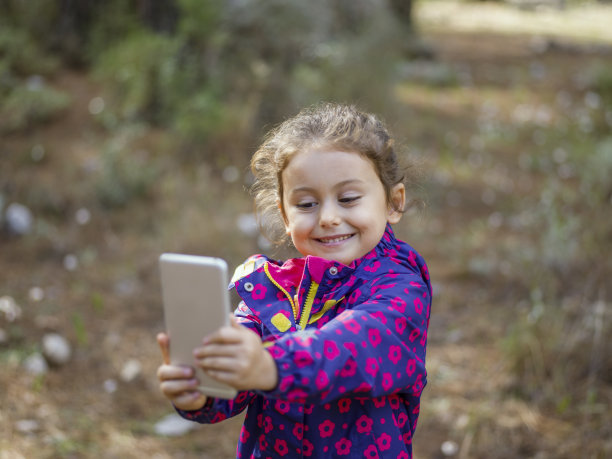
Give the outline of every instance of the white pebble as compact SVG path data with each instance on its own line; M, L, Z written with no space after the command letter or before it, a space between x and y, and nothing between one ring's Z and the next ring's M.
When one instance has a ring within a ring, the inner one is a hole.
M457 454L459 450L459 446L456 442L447 440L447 441L443 442L441 446L441 451L444 455L445 456L453 456Z
M85 225L90 222L91 218L91 214L89 210L86 208L79 208L75 214L75 218L76 222L80 225Z
M130 382L134 380L141 374L142 368L141 364L138 360L132 359L126 362L121 371L120 376L121 380L125 382Z
M117 380L111 379L106 379L103 384L105 392L109 394L115 393L117 391L118 385L116 381Z
M40 425L37 420L29 419L23 419L15 422L15 427L18 432L27 434L36 432L40 429Z
M43 300L45 295L44 290L40 287L35 286L35 287L30 288L28 295L31 301L35 302L39 302Z
M16 203L12 203L6 208L5 217L6 225L9 232L19 235L29 234L32 230L33 222L33 216L30 210L26 206Z
M173 413L166 416L156 423L154 427L154 430L157 435L170 436L180 436L185 434L197 427L197 423L185 419L175 413Z
M34 145L31 150L31 157L33 161L37 162L41 161L44 157L45 153L45 149L43 145L40 144Z
M44 335L42 341L42 348L43 354L49 363L53 365L64 365L69 361L72 353L70 345L66 338L56 333L49 333Z
M98 96L91 99L88 105L88 109L91 115L97 115L103 112L105 108L105 102L103 98Z
M69 254L64 257L63 264L65 269L69 271L73 271L77 269L78 265L78 260L76 256L72 254Z
M0 297L0 311L1 315L5 320L9 322L13 322L21 317L22 311L20 307L12 297L8 296Z
M48 370L48 365L42 354L38 353L35 353L26 358L24 362L24 366L27 372L31 374L36 376L46 374Z
M39 75L33 75L29 77L28 77L26 81L26 86L29 91L38 91L42 89L45 85L45 80L43 76Z

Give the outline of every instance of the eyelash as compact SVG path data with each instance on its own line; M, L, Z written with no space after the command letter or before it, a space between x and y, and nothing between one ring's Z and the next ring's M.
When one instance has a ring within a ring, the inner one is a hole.
M360 196L352 196L354 197L349 197L339 198L338 201L343 205L349 205L357 201L362 197ZM315 201L312 202L299 203L295 205L299 209L305 210L310 209L319 204Z

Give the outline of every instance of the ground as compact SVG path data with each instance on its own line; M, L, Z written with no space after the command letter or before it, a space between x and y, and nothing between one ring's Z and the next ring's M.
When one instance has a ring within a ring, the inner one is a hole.
M135 205L109 210L95 202L90 181L100 167L101 150L108 145L105 132L90 113L90 103L101 91L95 80L83 73L65 70L51 84L70 92L74 102L62 117L29 133L2 138L0 184L8 195L33 203L45 216L36 220L35 234L23 237L0 235L0 294L14 297L24 314L14 325L4 325L11 335L0 351L1 374L0 458L80 457L233 458L240 418L213 426L199 427L181 438L156 437L152 425L172 410L159 392L155 375L160 358L154 335L163 328L156 257L163 251L222 254L233 263L256 250L256 238L239 235L234 216L250 211L249 198L239 183L222 181L214 168L204 165L187 168L166 164L159 186ZM417 145L426 170L428 208L418 214L408 213L396 229L399 236L418 248L428 262L435 290L428 347L429 384L424 392L421 416L415 439L415 458L441 458L443 444L459 458L562 457L603 457L612 450L608 440L575 435L575 420L544 409L508 394L513 377L500 340L520 310L521 299L528 294L502 280L492 282L463 260L449 257L448 247L478 221L494 224L496 212L513 193L528 197L538 194L537 176L525 176L515 149L475 154L469 146L487 109L508 120L519 103L554 106L560 91L582 98L578 83L583 68L610 57L609 49L566 38L547 41L528 32L521 34L445 30L433 27L422 31L424 42L433 49L436 61L417 67L417 81L425 68L440 75L440 86L434 89L404 83L397 91L413 123L407 128L410 141ZM72 361L39 377L24 373L22 361L38 348L43 333L54 330L66 336L74 347ZM140 138L142 163L162 149L164 134L149 131ZM456 154L473 173L464 181L460 171L442 168L449 154ZM132 381L123 381L119 373L131 359L140 362L141 371ZM509 192L494 187L496 199L491 198L491 182L502 184L507 177L517 178ZM448 70L471 83L445 86ZM242 238L230 252L218 248L227 238ZM36 145L44 145L44 158L32 161L31 152ZM86 223L74 216L85 207L92 218ZM67 255L75 255L79 266L73 270L65 263ZM26 419L38 421L31 432L18 423ZM30 295L33 287L43 288L43 300ZM488 238L481 246L497 243L495 233Z

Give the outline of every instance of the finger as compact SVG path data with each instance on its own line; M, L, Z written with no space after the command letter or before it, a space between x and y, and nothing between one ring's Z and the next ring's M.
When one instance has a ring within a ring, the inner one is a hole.
M229 326L224 326L212 334L204 338L202 342L203 344L208 345L212 343L224 344L227 343L235 343L241 341L241 335L242 327L236 328Z
M202 408L206 402L207 398L206 396L197 391L192 392L186 392L172 399L171 400L175 407L186 411L195 410Z
M230 344L225 343L221 344L210 344L200 347L194 349L193 352L194 359L199 360L209 357L236 357L241 355L250 355L249 349L245 349L240 343L236 343Z
M208 371L212 370L230 372L238 374L241 370L241 364L235 358L231 357L208 357L198 361L198 364L203 370Z
M164 364L159 367L157 373L158 379L161 381L173 380L188 379L193 378L194 374L194 369L188 366L168 365Z
M236 379L236 375L232 373L218 370L214 370L210 369L211 370L206 370L206 375L220 382L222 382L227 383Z
M157 336L157 341L159 345L162 355L163 363L166 364L170 364L169 343L169 338L167 334L163 333L159 333Z
M160 388L162 392L166 397L174 399L186 392L196 392L199 384L198 380L194 378L190 379L176 380L169 380L165 381L160 384Z

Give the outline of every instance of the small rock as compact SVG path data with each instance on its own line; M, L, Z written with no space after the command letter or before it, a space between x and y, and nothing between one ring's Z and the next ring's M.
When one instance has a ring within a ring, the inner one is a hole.
M44 290L41 287L35 286L31 288L30 289L28 293L29 299L34 302L39 302L43 300L45 296Z
M157 435L170 436L180 436L184 435L197 427L197 423L185 419L175 413L173 413L166 416L156 423L154 427L154 430Z
M45 150L44 146L40 144L35 144L32 148L30 153L32 161L37 162L41 161L44 158L45 154Z
M33 433L40 429L40 424L37 420L29 419L23 419L15 422L15 427L18 432L26 434Z
M443 455L448 457L456 455L459 451L459 446L456 442L448 440L444 442L443 442L441 446L441 451Z
M142 368L141 364L138 360L132 359L126 362L121 371L120 376L121 380L125 382L132 382L141 374Z
M91 218L91 214L89 210L86 208L79 208L75 214L75 218L76 222L80 225L85 225L90 222Z
M8 335L6 331L4 329L0 328L0 345L4 345L4 344L8 343Z
M133 295L138 291L139 285L137 279L131 278L126 278L120 280L115 283L114 288L114 292L118 295L126 297Z
M78 258L73 254L68 254L64 257L63 262L64 268L69 271L75 271L78 267Z
M27 78L26 82L26 86L29 91L40 91L45 85L45 80L43 76L39 75L32 75Z
M104 381L103 386L106 393L111 394L116 392L118 387L116 380L112 379L108 379Z
M8 296L2 296L0 299L0 317L2 317L9 322L13 322L21 317L22 311L20 307L12 297Z
M62 335L55 333L49 333L44 335L42 341L42 351L44 356L50 364L59 366L64 365L70 360L71 354L71 347L69 342Z
M18 235L25 235L32 232L33 222L33 216L30 210L24 205L16 203L12 203L7 208L5 214L5 223L8 231L13 234Z
M27 372L33 375L42 375L48 373L48 365L45 359L42 354L38 353L34 353L25 359L23 364Z
M88 105L88 109L91 115L98 115L104 111L105 106L105 102L103 98L98 96L91 99Z

